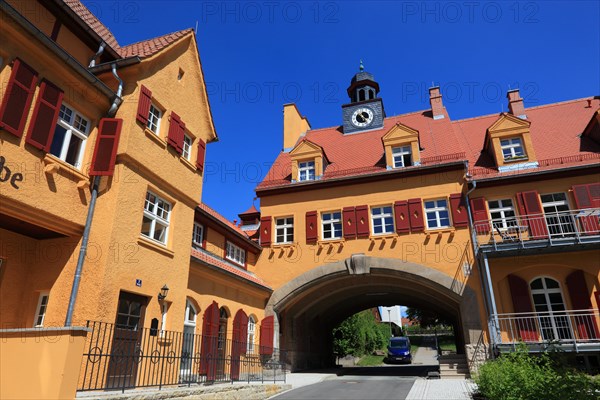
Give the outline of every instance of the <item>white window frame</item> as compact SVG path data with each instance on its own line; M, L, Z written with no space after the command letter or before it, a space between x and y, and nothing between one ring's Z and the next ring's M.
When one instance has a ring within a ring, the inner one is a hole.
M310 181L315 180L316 176L315 161L314 160L310 161L304 161L298 162L298 181ZM312 176L311 174L312 171Z
M184 318L184 325L191 326L196 326L197 316L198 316L198 312L192 303L188 298L186 301L186 306ZM194 315L193 319L189 319L189 314L190 310L194 310Z
M411 145L406 146L400 146L392 148L392 154L393 158L394 168L401 168L413 165ZM409 157L409 165L406 165L405 158L407 154Z
M49 298L49 291L40 292L36 309L36 311L34 318L33 326L37 328L43 327L45 316L47 309ZM44 297L45 299L45 303L43 303Z
M343 235L342 216L342 211L331 211L329 212L323 212L321 215L321 234L322 240L337 240L341 239ZM330 231L331 237L327 238L325 236L327 225ZM339 231L339 236L336 236L336 230ZM339 217L335 218L335 214L339 214ZM329 216L329 219L325 220L325 216ZM339 229L336 229L336 226L339 226Z
M383 206L371 207L371 227L373 235L387 235L391 234L395 232L393 209L392 205L381 205ZM376 234L375 229L376 221L378 221L382 228L382 232ZM391 225L386 223L386 218L391 218ZM389 212L385 212L385 208L389 208L391 210ZM379 210L379 213L375 214L376 210Z
M164 301L161 306L161 332L160 330L161 337L164 336L165 331L166 331L167 318L168 310L170 305L171 304L165 301Z
M256 330L256 322L255 317L251 315L248 319L247 338L247 353L251 354L254 353L254 345Z
M293 243L294 238L293 221L293 217L281 217L275 219L275 243L280 244L286 244ZM283 236L283 240L281 242L279 239L280 236ZM278 222L283 220L283 224L279 225ZM291 234L291 240L288 240L288 238Z
M192 243L192 247L197 248L203 248L204 232L204 226L198 223L194 222L193 230ZM199 233L198 235L198 231L200 231ZM199 239L200 241L197 240Z
M423 206L425 210L425 215L427 226L427 228L431 230L436 229L443 229L451 227L450 212L448 205L448 200L444 198L441 199L432 199L423 201ZM436 226L430 226L429 220L429 216L432 212L435 216L435 220ZM434 202L434 206L432 208L428 208L427 205L428 202ZM442 219L448 219L448 225L442 225ZM447 218L442 218L440 214L445 211L447 215ZM444 202L446 206L441 206L439 202Z
M227 241L226 244L226 259L242 266L245 266L246 258L246 251L242 248L236 245L231 242Z
M163 245L167 245L171 213L172 211L172 204L168 201L149 190L148 189L144 203L143 216L151 220L149 235L141 233L144 237L148 238ZM163 240L155 239L154 235L156 231L156 224L158 223L165 227ZM166 210L163 206L163 211L166 212L166 218L158 214L158 210L160 202L167 206ZM152 204L151 210L147 209L149 203L148 196L154 196L156 200L154 204ZM143 228L143 221L142 226Z
M148 117L147 128L158 136L160 132L160 126L163 114L163 112L155 103L151 103L149 110Z
M509 161L512 159L521 159L526 158L525 147L524 149L522 138L520 137L514 137L510 138L501 139L500 142L501 150L503 155L504 161ZM510 150L510 155L505 154L505 150ZM518 151L515 149L519 149L522 154L518 154Z
M186 134L184 134L184 137L182 149L182 155L186 160L190 161L191 155L191 150L193 142L192 138Z
M91 124L90 120L86 118L69 105L63 103L61 106L58 119L56 124L66 130L59 154L51 153L63 161L79 169L81 169L84 154ZM79 149L79 153L74 164L70 163L66 160L69 148L69 145L73 136L81 140L81 145ZM85 128L81 130L81 123L85 123ZM79 120L79 127L76 127L77 120ZM69 120L65 119L69 113ZM54 139L50 149L52 149L54 143ZM57 138L56 134L54 137Z
M494 227L504 231L511 227L517 226L518 224L514 207L512 199L507 198L505 199L488 200L488 207L490 219ZM492 207L492 202L497 202L499 207ZM494 217L495 212L500 216Z

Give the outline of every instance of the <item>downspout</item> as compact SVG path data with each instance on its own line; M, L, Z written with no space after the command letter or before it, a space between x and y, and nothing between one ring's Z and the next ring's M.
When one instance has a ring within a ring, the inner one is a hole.
M91 188L91 197L82 238L82 243L80 249L71 291L67 313L65 321L65 327L70 327L72 324L72 319L80 283L83 266L87 252L89 238L98 192L99 185L101 177L97 175L93 177ZM111 65L113 75L119 81L118 91L107 113L107 117L113 117L122 102L122 97L123 81L118 75L116 69L116 62Z
M92 57L88 66L88 68L91 68L95 66L96 64L96 60L104 51L106 44L104 41L102 41L97 52Z

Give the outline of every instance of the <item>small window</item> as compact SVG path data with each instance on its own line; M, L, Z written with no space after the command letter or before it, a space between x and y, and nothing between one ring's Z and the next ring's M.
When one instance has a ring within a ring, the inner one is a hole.
M396 147L392 148L393 159L394 163L394 168L398 168L407 167L412 165L412 161L411 146L403 146L401 147Z
M322 236L323 240L341 239L342 235L342 231L341 212L331 212L327 213L323 213L321 217L322 223Z
M439 200L433 200L425 201L425 210L427 221L428 229L433 229L449 227L450 223L447 202L444 198Z
M160 130L160 124L162 116L162 111L157 107L153 104L151 104L148 118L147 127L153 132L158 135Z
M513 159L520 159L525 157L525 154L521 139L522 138L513 138L509 139L502 139L500 142L503 155L505 162Z
M145 236L166 245L171 209L171 204L165 200L148 191L145 202L143 215L142 228L141 233Z
M517 226L518 224L516 219L512 201L511 199L503 199L501 200L493 200L488 202L488 206L493 226L498 229L505 230L511 227Z
M75 110L64 104L62 104L60 110L50 150L50 153L62 160L80 169L82 163L83 155L85 151L85 147L89 132L90 122Z
M186 302L186 307L184 319L184 324L195 325L197 316L197 311L193 305L188 299Z
M276 218L276 243L280 244L291 243L293 242L294 238L293 221L293 217L289 217L285 218Z
M251 355L254 351L254 342L255 338L256 322L254 316L250 316L248 319L247 340L247 353Z
M314 180L315 178L315 165L314 161L307 161L305 162L299 162L298 180L301 181L307 181Z
M43 327L49 296L50 295L46 292L40 294L37 307L35 316L34 327Z
M226 257L227 259L243 266L245 265L245 261L246 251L241 248L229 242L227 242L226 249Z
M184 134L184 138L182 151L182 155L185 159L189 161L191 156L192 139L187 135Z
M203 225L197 224L199 223L194 223L193 232L192 246L197 249L203 247L203 232L204 228Z
M166 301L162 303L161 310L161 336L164 336L165 330L166 332L167 316L169 305Z
M365 99L365 91L364 89L360 89L358 92L359 96L359 101L364 101Z
M375 207L371 209L371 214L373 230L373 234L377 235L382 234L388 234L394 232L394 226L392 208L391 206L384 206L382 207Z

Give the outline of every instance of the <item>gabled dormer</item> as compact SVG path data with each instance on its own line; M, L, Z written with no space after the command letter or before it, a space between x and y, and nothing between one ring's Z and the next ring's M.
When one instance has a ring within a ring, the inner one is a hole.
M386 165L388 169L401 168L420 164L420 156L419 135L418 131L403 124L397 123L381 138L384 146Z
M498 119L487 129L484 151L487 151L494 160L499 171L537 167L538 165L530 134L530 122L511 114L506 113L502 113Z
M327 161L324 151L320 146L307 139L303 139L294 147L290 153L290 156L292 164L292 182L298 182L320 180L326 167Z

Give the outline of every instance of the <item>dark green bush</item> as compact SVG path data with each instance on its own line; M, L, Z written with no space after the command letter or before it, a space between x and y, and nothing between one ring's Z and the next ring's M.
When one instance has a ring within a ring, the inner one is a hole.
M555 361L554 356L546 352L534 356L529 354L525 345L521 345L515 352L503 355L497 359L484 363L475 379L480 394L491 400L597 400L600 396L600 381L578 371L569 368Z

